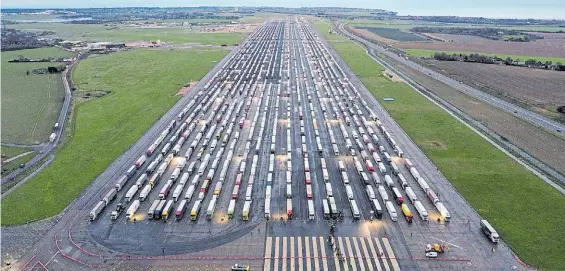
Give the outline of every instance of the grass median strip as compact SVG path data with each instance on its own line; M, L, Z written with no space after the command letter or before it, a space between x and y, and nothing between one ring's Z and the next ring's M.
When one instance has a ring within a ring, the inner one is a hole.
M391 103L382 103L384 107L424 152L481 216L489 220L513 250L524 261L539 268L551 270L561 270L565 268L565 236L559 228L565 223L565 197L519 164L513 160L404 83L391 82L380 73L385 69L367 56L364 49L351 42L331 44L378 100L384 97L394 97L395 101ZM315 27L330 40L333 34L328 34L327 25L318 22Z
M52 216L63 210L79 193L147 130L160 117L181 98L176 94L181 87L190 80L199 80L222 58L227 54L227 50L215 49L195 49L193 50L136 50L90 58L81 63L73 73L73 79L80 90L110 90L110 94L77 105L74 112L74 130L68 143L57 150L55 160L47 169L2 200L2 225L15 225Z

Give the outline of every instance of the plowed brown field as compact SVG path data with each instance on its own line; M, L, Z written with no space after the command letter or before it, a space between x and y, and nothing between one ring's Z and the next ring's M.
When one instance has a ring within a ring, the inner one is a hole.
M497 108L491 106L456 90L452 87L444 84L430 77L383 55L384 60L394 65L402 72L432 92L478 121L485 125L490 129L503 136L515 145L524 150L561 173L565 173L565 140L555 135L538 128L533 125Z
M464 81L470 85L485 90L499 92L506 96L528 104L543 107L561 105L565 105L565 73L563 72L509 66L459 62L429 60L425 62L431 67L442 72L442 73L460 81Z
M436 41L428 42L399 42L392 45L402 49L424 49L442 51L465 51L485 53L499 54L520 55L546 57L565 57L565 34L557 33L552 33L544 35L544 39L528 42L513 42L495 41L473 36L441 34L435 34L433 35L452 42L440 42Z

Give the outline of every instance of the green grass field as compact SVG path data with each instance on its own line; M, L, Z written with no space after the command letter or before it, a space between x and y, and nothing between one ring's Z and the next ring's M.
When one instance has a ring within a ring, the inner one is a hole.
M322 35L331 43L332 42L344 42L349 41L349 39L345 37L334 32L330 33L328 32L331 28L330 24L327 21L323 20L315 20L317 21L313 21L314 26L319 30Z
M238 20L241 23L260 23L264 22L267 18L282 18L287 16L286 14L272 13L255 13L251 16L247 16L243 17Z
M58 63L9 63L8 61L21 55L28 57L71 57L72 53L52 47L45 48L2 52L1 82L2 86L1 91L1 111L2 117L1 122L2 142L24 144L36 144L47 140L58 117L63 103L64 91L62 83L61 74L37 75L30 73L33 69L62 65ZM28 70L31 75L25 75Z
M112 90L111 94L77 105L74 110L73 131L70 140L56 152L56 158L48 168L2 200L2 225L15 225L56 215L60 212L93 180L133 143L181 97L175 94L183 85L191 80L198 80L202 77L222 58L227 54L227 50L215 49L193 50L136 50L123 52L87 59L80 63L73 75L73 79L82 89L93 90L99 89Z
M394 102L382 103L391 115L481 216L489 220L517 255L526 262L539 268L550 270L565 270L565 236L560 229L564 224L565 200L564 196L503 153L404 83L391 82L381 75L382 67L367 56L364 49L351 42L331 44L379 101L385 96L395 98ZM320 32L327 33L327 29L321 24L316 24Z
M496 54L477 52L473 52L451 51L441 50L441 51L422 49L401 49L411 56L420 57L433 57L434 52L444 52L448 54L464 54L468 55L474 53L492 56L497 56L501 58L505 58L510 57L515 60L518 59L523 62L529 59L533 59L538 60L542 62L551 61L554 63L560 62L565 64L565 58L549 57L526 56L522 55L516 55Z
M118 41L125 42L148 40L161 40L162 42L183 43L196 43L218 45L224 44L231 45L238 43L243 38L244 34L240 33L195 33L184 27L171 27L159 29L160 28L146 29L135 28L117 29L89 33L85 37L90 40Z
M38 31L51 30L55 32L54 37L61 37L70 40L103 41L112 41L123 42L156 40L160 40L164 42L181 43L196 43L218 45L224 44L231 45L239 42L243 37L244 33L198 33L187 27L140 28L130 27L122 27L118 28L100 25L51 23L45 24L33 24L21 24L10 26L14 28L26 31Z
M11 28L23 31L36 32L50 30L56 32L54 36L55 36L70 40L77 40L89 33L99 31L106 31L111 28L103 25L85 24L75 24L53 23L22 23L20 24L10 25L10 29Z
M169 23L180 23L184 22L195 23L228 23L232 21L231 19L217 18L219 19L205 18L200 18L196 19L150 19L144 20L130 21L133 22L148 22Z

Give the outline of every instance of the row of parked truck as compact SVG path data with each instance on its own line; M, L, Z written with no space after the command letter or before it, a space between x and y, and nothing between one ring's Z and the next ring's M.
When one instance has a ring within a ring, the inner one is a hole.
M237 73L233 69L229 72L236 74L235 78L236 84L228 89L229 93L219 97L224 101L231 92L231 98L238 96L243 99L236 106L225 103L213 109L215 119L209 118L206 123L214 121L218 124L212 124L210 129L206 131L202 130L202 134L197 134L195 141L184 154L187 160L194 152L200 141L203 137L202 147L196 155L197 160L201 161L195 179L206 176L198 193L198 198L190 209L190 220L196 221L204 203L204 199L210 187L214 187L212 197L206 208L206 219L211 220L214 214L223 187L229 181L228 169L234 166L237 170L234 183L231 189L231 198L229 202L227 214L229 219L233 218L236 202L239 198L240 187L245 185L244 179L250 147L259 113L255 115L241 160L237 162L233 162L235 147L240 137L240 130L232 130L236 124L241 129L246 123L252 99L256 93L260 93L260 101L262 101L265 85L259 86L255 85L252 89L240 87L243 83ZM242 220L248 220L250 216L254 177L256 173L259 156L256 154L253 159L246 189L242 215ZM191 195L196 188L191 185L186 192L185 197L178 206L176 210L177 219L181 219L192 198ZM226 145L231 138L232 138L224 161L219 170L218 166ZM208 169L211 159L211 154L219 143L221 146L211 165ZM217 170L220 172L218 180L213 186L214 178ZM207 154L201 155L206 147L211 151ZM265 128L265 118L262 119L261 130ZM161 211L158 204L154 203L157 207L156 212ZM250 61L247 66L258 61ZM176 201L175 192L172 199ZM246 50L245 44L241 50ZM211 145L207 144L211 138ZM256 57L261 54L252 54ZM231 117L231 122L226 121ZM224 130L227 124L228 129ZM216 142L221 139L221 143ZM240 111L245 108L244 112Z
M181 125L174 135L169 140L165 142L166 138L176 126L177 122L173 120L170 124L136 161L133 166L128 169L125 174L118 179L115 188L116 193L124 187L128 180L132 178L139 168L143 166L150 157L163 145L159 155L146 167L145 172L138 177L135 185L131 186L124 196L123 201L119 203L116 209L112 214L112 218L116 219L123 209L126 203L132 201L139 190L139 202L144 201L170 164L173 157L179 154L180 149L193 131L200 120L195 118L200 111L203 115L216 99L218 96L220 88L216 87L214 91L204 95L202 91L197 93L195 99L191 100L188 105L184 107L177 117L179 122L183 120L190 112L190 116ZM212 133L215 129L215 125L203 136L206 129L213 120L207 119L185 155L186 159L177 157L177 166L173 171L170 177L162 187L159 194L160 199L165 198L173 188L173 183L181 176L181 182L173 191L173 197L175 202L180 196L180 192L191 173L195 168L195 161L188 166L188 171L181 175L181 171L185 166L188 158L192 153L196 153L195 149L201 139L203 138L202 148L206 148L211 139L210 147L212 151L217 145L218 137L212 139ZM97 205L90 213L90 219L95 220L102 211L101 205ZM139 203L134 201L128 209L128 216L133 215L139 206ZM221 113L225 112L227 106L223 106L214 108L214 112L221 112L216 118L216 123L221 120ZM195 104L199 97L203 97L202 101L194 108ZM239 112L243 104L238 105ZM203 149L196 155L201 155ZM224 143L228 139L224 137ZM224 124L228 119L224 119ZM205 89L209 88L208 84Z
M333 92L329 97L342 98L337 102L330 98L335 117L339 117L341 111L344 121L340 123L340 129L345 140L346 145L354 159L354 164L359 174L360 179L366 184L367 195L373 203L374 209L379 218L382 210L370 183L371 176L377 187L378 191L392 219L397 220L397 213L385 189L381 184L377 171L384 175L384 182L393 196L393 200L398 204L407 221L412 222L413 214L404 200L402 194L388 174L385 163L389 164L392 174L396 176L400 185L416 209L422 220L428 220L428 214L422 203L418 201L416 195L405 178L400 172L398 165L392 161L392 157L379 142L376 132L368 123L359 105L352 98L359 98L359 94L356 90L354 85L349 85L356 96L349 94L347 88L334 88L331 84L328 89ZM384 127L381 122L362 99L361 104L365 106L370 120L375 122L386 139L393 149L395 154L400 158L404 157L404 153L393 137ZM351 186L347 185L348 177L340 160L340 167L342 171L342 179L345 185L345 190L350 200L354 198ZM446 212L439 211L449 221L449 215L442 203L439 208ZM350 138L345 125L350 126L355 124L356 128L352 130ZM356 204L350 203L354 218L356 215ZM359 150L363 162L357 159L356 155ZM372 164L371 157L377 164L377 168ZM370 176L365 171L364 166L369 170ZM336 73L338 69L328 69ZM344 86L349 83L341 81ZM330 138L333 138L330 128ZM319 98L319 91L315 91ZM382 160L379 153L384 157Z

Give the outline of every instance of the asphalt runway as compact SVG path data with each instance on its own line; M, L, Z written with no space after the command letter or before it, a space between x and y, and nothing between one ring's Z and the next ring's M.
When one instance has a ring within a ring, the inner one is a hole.
M234 50L128 151L92 184L82 196L69 207L61 220L21 261L19 267L42 267L59 270L94 269L151 265L163 270L189 264L197 270L215 270L224 268L231 263L242 262L268 270L311 270L350 270L507 269L518 264L505 244L492 245L477 226L480 218L391 118L327 43L304 19L290 17L283 20L270 20L247 37L238 49ZM114 188L117 181L161 135L163 140L104 209L89 222L89 215L108 191ZM409 158L450 213L450 222L441 214L408 169L405 158ZM160 153L166 158L178 143L177 153L162 173L158 170L148 173L149 181L136 182ZM429 222L422 219L400 183L398 174L402 174L429 215ZM160 198L172 203L168 219L149 219L151 205ZM424 258L424 248L429 242L448 245L449 251L432 260ZM398 190L411 214L413 222L408 222L393 194L392 186ZM177 179L170 177L184 158L186 162ZM111 215L120 202L126 209L113 220ZM176 210L185 198L187 207L176 220ZM139 193L148 185L150 191L142 202ZM169 179L174 181L168 193L162 193ZM138 201L140 206L128 216L127 210ZM181 192L178 201L173 199L177 186ZM336 203L324 208L325 200ZM390 214L394 209L397 215L394 222ZM374 207L373 198L379 203L381 209ZM379 159L385 171L379 172ZM195 166L191 174L189 165L194 162ZM367 182L362 179L362 173L368 176ZM392 173L394 163L399 171ZM376 218L380 209L383 218ZM393 181L387 186L386 177ZM168 142L172 147L163 150ZM339 168L340 160L345 167Z

